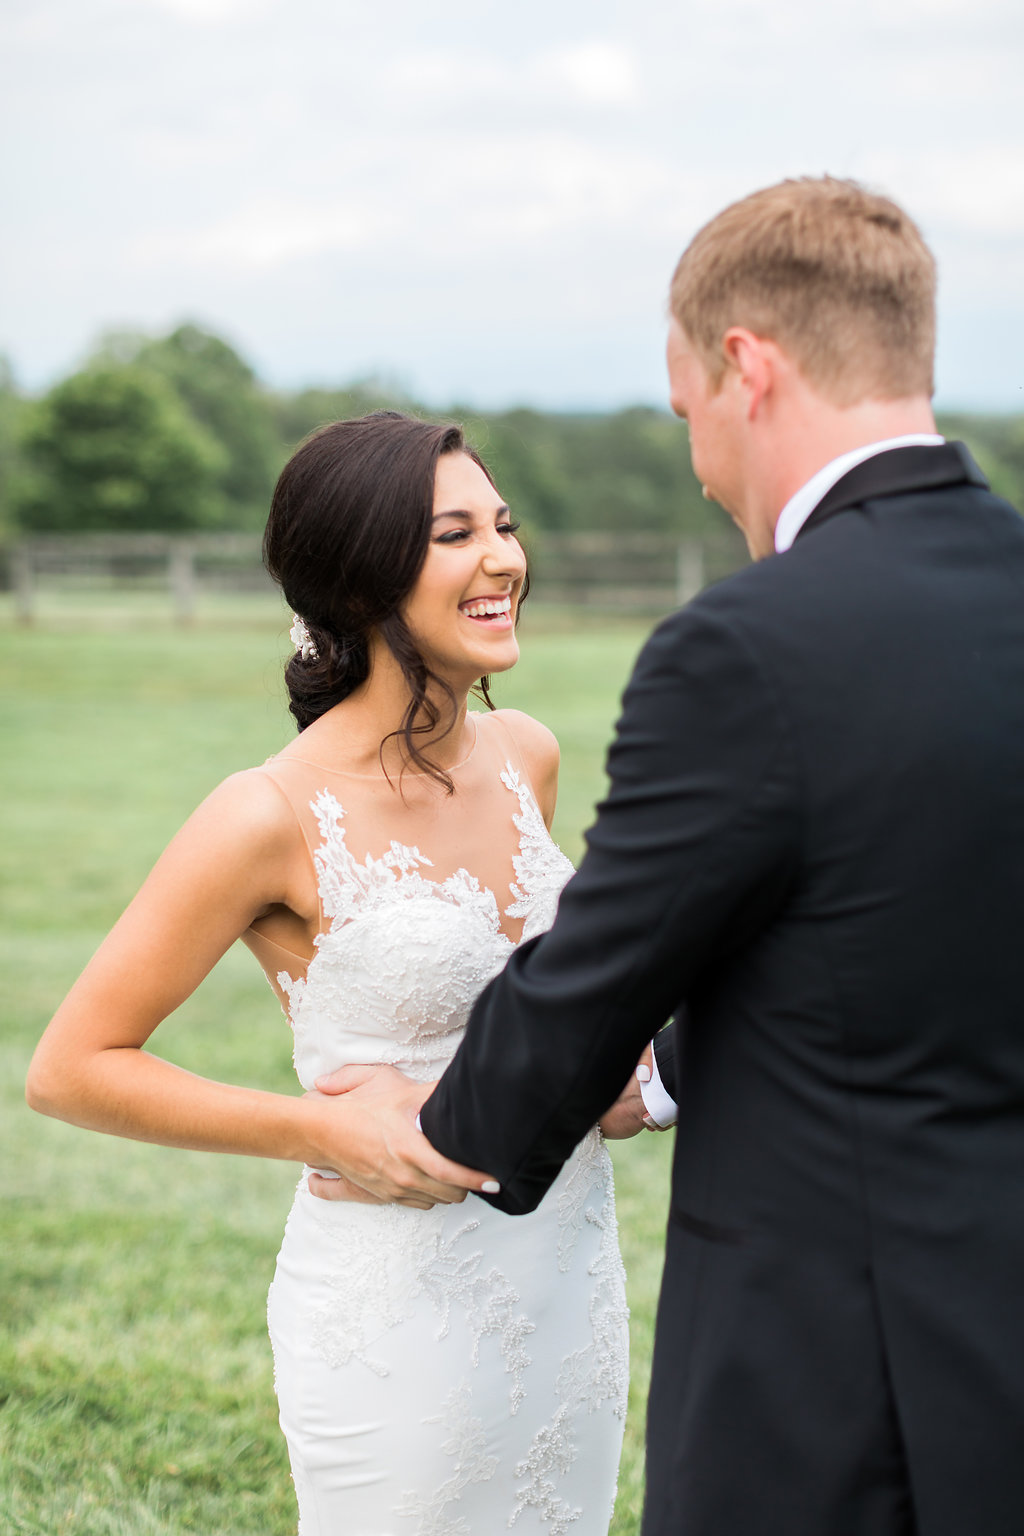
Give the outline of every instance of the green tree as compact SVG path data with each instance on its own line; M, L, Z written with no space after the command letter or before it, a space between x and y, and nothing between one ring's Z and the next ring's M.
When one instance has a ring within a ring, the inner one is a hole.
M18 441L20 421L26 406L17 389L12 368L8 358L0 353L0 542L10 533L14 526L14 499L17 493L21 469Z
M222 338L188 322L161 339L130 332L109 334L100 344L97 360L130 364L153 373L170 384L190 415L222 446L223 461L218 483L221 495L223 525L236 528L263 527L273 485L285 457L270 397L258 382L251 368Z
M558 445L556 419L528 409L517 409L510 412L488 416L455 411L455 418L464 422L468 440L486 462L500 491L528 535L535 529L562 530L571 524L575 489L567 478Z
M108 362L95 364L62 381L27 411L21 439L29 470L14 505L19 526L30 531L143 530L174 531L217 526L222 509L219 487L225 456L216 441L187 413L169 383L138 366Z
M938 430L949 438L963 440L977 460L978 464L989 480L993 490L1024 512L1024 417L946 414L938 416Z
M399 410L426 419L434 419L436 413L424 410L403 393L399 385L375 378L367 378L337 388L311 387L295 393L278 393L271 398L271 409L283 456L289 456L301 441L317 428L335 421L359 417L381 409ZM436 419L446 418L449 413L440 412Z

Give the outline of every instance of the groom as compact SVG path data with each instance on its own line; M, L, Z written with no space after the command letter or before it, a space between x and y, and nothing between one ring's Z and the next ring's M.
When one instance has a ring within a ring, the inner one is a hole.
M695 473L743 529L756 563L701 595L659 627L638 660L608 762L611 785L550 933L522 946L475 1006L465 1041L422 1112L422 1129L436 1149L501 1181L492 1202L513 1214L534 1208L575 1144L622 1090L646 1041L684 1003L669 1081L680 1106L649 1413L646 1536L1011 1536L1024 1532L1024 520L993 495L965 449L937 437L931 410L935 269L917 228L897 206L854 185L828 178L781 183L726 209L694 238L673 276L668 355L672 408L688 422Z

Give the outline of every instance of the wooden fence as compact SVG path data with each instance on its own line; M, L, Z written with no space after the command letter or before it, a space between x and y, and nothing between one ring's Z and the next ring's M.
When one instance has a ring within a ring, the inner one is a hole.
M556 603L592 607L605 610L653 614L667 612L682 605L708 584L736 570L748 560L742 538L727 531L703 539L648 533L580 532L538 535L529 547L532 588L530 602Z
M260 536L245 534L199 534L187 537L153 534L98 534L37 536L19 541L7 550L7 583L13 593L15 612L20 623L31 623L36 616L40 594L60 594L72 602L76 594L100 591L149 591L170 596L174 618L183 625L194 619L200 591L272 593L277 589L262 566Z
M5 550L6 586L12 591L17 621L29 625L38 614L40 594L60 595L72 603L76 593L107 591L148 591L169 595L176 622L187 625L195 618L198 598L203 592L271 593L276 589L262 566L258 534L197 534L185 537L154 534L44 535L21 540ZM704 540L647 533L545 533L534 536L529 549L532 583L531 604L559 604L626 613L657 614L681 605L708 583L739 567L747 559L741 540L726 531Z

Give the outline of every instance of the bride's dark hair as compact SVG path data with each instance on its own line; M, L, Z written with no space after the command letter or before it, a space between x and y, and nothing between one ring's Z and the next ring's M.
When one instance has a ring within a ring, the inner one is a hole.
M435 734L442 715L427 689L449 696L452 717L442 736L455 725L455 700L451 688L426 665L399 611L415 584L429 550L437 460L449 453L466 453L492 480L485 464L466 443L460 426L431 424L396 412L383 411L322 427L303 442L286 465L276 485L263 541L264 564L308 629L318 655L305 660L297 651L284 670L291 711L301 731L356 689L369 676L369 635L375 630L389 646L409 687L410 702L398 731L408 760L452 790L450 777L425 754L415 737ZM493 708L485 676L477 687L488 708Z

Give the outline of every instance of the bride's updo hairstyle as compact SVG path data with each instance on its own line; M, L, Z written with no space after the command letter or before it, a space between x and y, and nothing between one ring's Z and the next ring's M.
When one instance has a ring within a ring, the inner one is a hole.
M301 732L365 681L369 671L369 637L375 630L388 644L409 686L410 702L398 732L408 761L451 789L451 779L423 753L416 736L434 736L442 715L427 688L451 698L452 717L442 735L455 726L454 695L444 680L431 673L399 612L424 566L431 535L436 467L443 454L464 453L492 478L478 455L466 443L460 426L427 423L396 412L382 411L357 419L336 422L319 429L302 443L281 473L274 492L263 544L264 564L306 626L315 653L296 651L284 670L291 711ZM485 703L492 708L485 676L478 687Z

